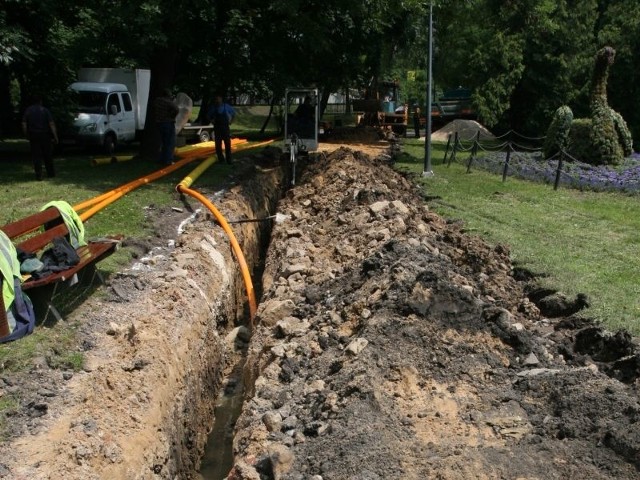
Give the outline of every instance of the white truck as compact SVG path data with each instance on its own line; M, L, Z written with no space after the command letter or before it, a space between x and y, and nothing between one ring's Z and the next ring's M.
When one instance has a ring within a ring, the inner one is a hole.
M109 154L113 153L118 144L133 141L144 128L149 97L150 79L150 70L142 69L94 68L81 68L78 74L78 80L69 87L78 94L78 110L75 117L71 135L63 137L63 142L86 146L100 146Z

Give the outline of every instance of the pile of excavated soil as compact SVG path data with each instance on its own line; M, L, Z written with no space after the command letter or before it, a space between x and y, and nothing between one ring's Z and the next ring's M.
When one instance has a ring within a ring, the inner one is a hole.
M450 135L454 136L457 132L461 141L472 141L477 138L478 133L480 135L478 140L495 140L496 138L488 129L478 122L474 120L457 119L450 122L438 130L432 133L432 140L446 142Z
M307 168L303 178L278 206L291 220L275 227L266 262L263 301L259 309L247 360L246 377L256 381L236 426L234 480L263 479L315 480L553 478L589 479L638 477L640 438L636 348L627 335L612 336L576 317L563 317L581 308L583 298L572 300L551 292L529 292L541 307L528 300L523 284L514 279L507 246L492 247L430 212L412 183L384 163L342 148Z

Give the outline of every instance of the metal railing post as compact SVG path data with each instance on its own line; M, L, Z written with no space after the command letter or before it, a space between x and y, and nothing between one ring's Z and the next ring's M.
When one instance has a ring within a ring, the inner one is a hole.
M453 149L452 151L452 155L450 156L448 166L454 161L455 161L458 147L459 143L459 136L458 132L455 132Z
M556 171L556 175L554 185L554 190L558 190L557 189L559 185L562 167L565 154L564 150L561 150L560 153L557 170Z
M507 150L505 162L503 169L502 180L505 183L506 179L508 173L508 169L511 155L512 148L511 150L511 145L509 142L507 145Z
M449 133L448 136L446 148L444 157L443 161L443 165L447 163L447 158L449 151L452 135L453 134Z
M474 140L474 144L473 144L467 167L467 173L470 173L471 169L471 166L477 154L479 144L479 140L480 132L478 131Z

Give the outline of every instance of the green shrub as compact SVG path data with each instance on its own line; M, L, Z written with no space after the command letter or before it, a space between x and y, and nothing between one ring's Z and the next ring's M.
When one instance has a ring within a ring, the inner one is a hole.
M551 123L548 129L543 149L545 158L550 158L558 152L568 149L569 135L573 118L572 110L567 106L561 106L555 112Z
M576 159L588 163L593 163L597 161L597 159L594 151L591 147L590 138L592 126L591 119L587 118L574 119L571 126L567 150L570 155Z

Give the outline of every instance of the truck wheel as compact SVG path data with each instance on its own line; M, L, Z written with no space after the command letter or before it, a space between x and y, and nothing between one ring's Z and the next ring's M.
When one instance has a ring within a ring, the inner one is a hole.
M116 143L115 137L114 136L109 134L105 138L103 145L104 150L107 155L113 155L115 151Z
M199 137L200 142L207 142L211 140L211 138L209 132L205 131L201 131L203 132L200 132Z
M392 128L393 133L400 136L404 136L406 132L406 126L402 125L393 125Z

